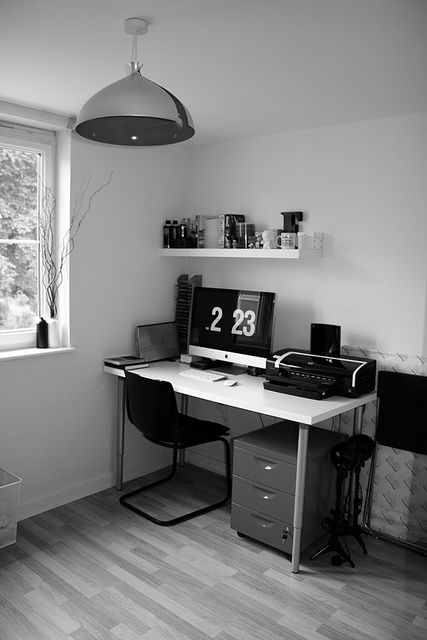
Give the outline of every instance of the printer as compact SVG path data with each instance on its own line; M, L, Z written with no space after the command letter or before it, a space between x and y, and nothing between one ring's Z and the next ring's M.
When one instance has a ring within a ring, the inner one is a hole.
M318 355L305 350L288 348L280 350L269 356L266 362L264 389L314 399L322 399L334 395L350 397L357 397L374 390L376 381L376 361L371 359L343 356Z

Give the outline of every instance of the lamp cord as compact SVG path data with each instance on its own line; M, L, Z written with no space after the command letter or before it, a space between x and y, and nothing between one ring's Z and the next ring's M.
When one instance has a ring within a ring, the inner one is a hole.
M132 58L132 61L137 63L138 65L137 52L137 40L138 34L136 33L133 34L132 43L132 50L131 54Z

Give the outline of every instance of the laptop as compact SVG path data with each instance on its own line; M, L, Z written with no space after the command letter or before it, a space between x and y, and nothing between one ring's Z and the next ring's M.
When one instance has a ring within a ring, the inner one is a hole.
M157 361L178 358L180 354L179 347L177 327L174 321L173 322L159 323L137 326L135 331L136 351L137 357L143 359L148 363Z

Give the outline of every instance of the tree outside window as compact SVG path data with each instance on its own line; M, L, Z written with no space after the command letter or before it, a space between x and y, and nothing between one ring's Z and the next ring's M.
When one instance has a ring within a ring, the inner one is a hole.
M38 222L39 190L42 156L34 151L0 145L0 331L33 328L39 316L39 245Z

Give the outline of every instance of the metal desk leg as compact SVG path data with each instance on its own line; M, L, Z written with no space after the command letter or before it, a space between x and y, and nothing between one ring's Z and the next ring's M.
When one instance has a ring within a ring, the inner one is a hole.
M180 410L182 414L187 415L188 411L188 401L189 399L187 395L181 394L181 408ZM178 463L180 467L183 467L185 463L185 450L181 448L178 452Z
M352 434L354 435L363 433L362 432L363 406L358 406L353 411L353 430ZM348 483L348 495L352 498L354 490L353 485L353 475L351 472Z
M117 413L116 436L116 490L122 490L123 478L123 466L124 444L125 409L125 379L118 376L117 399Z
M363 412L364 406L360 406L354 409L353 434L358 434L362 433L362 426Z
M306 424L299 424L298 444L296 474L295 501L294 505L293 528L292 563L291 573L299 573L299 568L300 554L304 504L305 484L307 459L309 428Z

